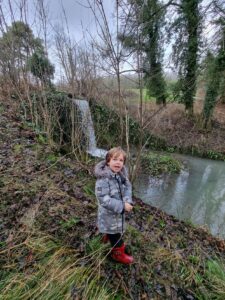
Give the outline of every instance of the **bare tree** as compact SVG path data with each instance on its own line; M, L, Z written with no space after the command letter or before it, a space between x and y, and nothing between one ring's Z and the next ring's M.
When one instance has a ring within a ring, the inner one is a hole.
M77 60L77 54L76 45L71 39L68 35L65 34L65 30L62 28L58 27L55 33L55 37L56 55L63 70L68 84L70 89L70 91L73 95L77 94L78 86L78 80L76 76Z
M120 142L122 145L125 135L126 139L126 144L129 154L129 147L128 116L128 110L124 98L122 94L121 83L121 75L124 71L123 66L127 59L127 53L125 53L123 45L120 41L119 38L121 28L120 23L120 11L121 7L118 0L115 3L115 31L111 30L110 23L105 10L104 5L102 0L98 0L92 1L88 0L87 2L93 14L95 20L97 31L97 37L92 35L91 36L93 45L97 50L101 59L101 63L99 60L99 68L108 75L112 75L116 77L117 85L117 100L119 112L121 133L120 134ZM125 134L124 131L124 124L123 119L124 115L126 120L125 129Z

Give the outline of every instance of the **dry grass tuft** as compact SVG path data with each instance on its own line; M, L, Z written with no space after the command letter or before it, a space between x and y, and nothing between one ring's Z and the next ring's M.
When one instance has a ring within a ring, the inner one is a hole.
M29 233L24 241L2 250L0 254L8 257L8 262L4 266L0 286L1 294L0 299L8 300L15 299L21 300L36 299L40 300L55 299L97 299L102 300L110 298L110 292L105 288L106 280L101 278L100 273L101 263L104 263L104 246L99 243L99 247L87 255L81 258L78 251L64 247L57 243L49 236L39 233Z

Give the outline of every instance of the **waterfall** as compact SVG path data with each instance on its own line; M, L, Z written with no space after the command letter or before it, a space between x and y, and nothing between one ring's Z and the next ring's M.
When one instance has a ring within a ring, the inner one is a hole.
M88 143L87 147L88 149L88 153L95 157L105 157L107 151L99 148L97 148L95 133L92 119L90 109L89 104L87 100L81 100L73 99L72 101L79 107L82 117L82 127L84 132L87 137Z

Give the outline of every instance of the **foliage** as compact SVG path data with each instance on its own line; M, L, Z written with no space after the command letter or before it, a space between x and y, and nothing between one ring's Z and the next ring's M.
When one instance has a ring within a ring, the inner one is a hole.
M213 113L216 103L220 81L220 76L218 76L219 67L218 60L210 53L208 53L207 58L206 64L207 64L206 86L207 86L206 94L204 102L203 113L204 123L204 127L207 127L207 125Z
M1 253L10 253L10 258L14 265L10 264L0 273L0 281L1 299L9 300L10 299L26 300L31 299L49 299L60 300L74 298L81 294L83 299L110 299L110 294L104 286L105 282L98 276L98 272L94 272L96 265L102 257L103 250L98 242L99 247L94 249L90 248L88 256L84 259L80 258L77 251L62 246L49 236L37 232L27 237L25 241L6 251L6 249L1 249Z
M118 145L118 133L120 129L118 124L119 119L116 113L105 106L92 101L90 103L92 115L94 123L95 131L98 145L107 149L116 145ZM144 135L145 149L166 151L170 153L178 152L179 153L190 154L194 156L202 157L207 158L218 160L225 160L225 156L223 153L213 150L202 148L197 144L185 147L181 145L177 146L178 145L168 145L165 139L153 135L149 132L145 130ZM130 144L133 146L138 145L140 134L140 127L137 121L129 117L129 134Z
M116 112L111 110L104 105L99 105L94 101L90 101L91 112L93 117L96 136L98 145L99 145L108 149L118 144L118 138L120 130L119 121L119 117ZM160 138L154 136L146 130L144 133L144 140L147 148L165 150L166 148L166 144L164 140ZM129 118L129 140L130 144L134 146L139 144L139 140L141 135L140 133L141 131L140 126L137 121L130 117ZM124 127L125 125L125 118L123 118Z
M167 147L165 148L167 152L173 153L178 152L176 153L189 154L193 156L204 158L209 158L209 159L225 161L225 156L223 152L219 152L214 150L210 150L203 148L202 148L197 145L192 145L190 146L185 147L181 146L177 147L178 146L171 147Z
M34 76L38 77L44 85L50 85L50 80L53 76L54 72L54 67L50 62L48 58L43 52L39 51L35 51L29 59L28 62L28 67Z
M67 229L71 228L76 225L76 224L80 222L80 218L75 216L70 219L66 221L62 220L64 221L60 221L60 226L61 224L62 228Z
M220 100L222 104L225 104L225 71L223 71L222 74L220 84L219 94L220 96Z
M105 147L109 149L118 143L118 138L120 131L120 123L119 117L117 113L113 111L108 109L106 106L97 104L95 101L89 101L90 105L91 113L93 118L97 143L97 144Z
M107 256L110 252L110 245L101 243L101 236L97 233L95 224L97 209L94 199L91 195L93 188L93 165L84 165L71 156L66 156L49 168L48 162L41 157L51 158L54 162L56 154L51 151L47 144L40 144L38 150L36 136L31 128L18 121L15 123L14 114L4 113L0 119L1 136L0 153L5 155L1 165L0 185L2 198L0 213L2 232L0 239L0 262L2 267L0 271L0 298L8 300L15 299L21 300L36 299L46 300L81 299L97 299L101 300L112 299L164 299L224 299L224 242L213 237L200 229L194 228L172 216L167 215L160 210L145 204L140 199L135 199L135 206L128 221L126 234L124 238L127 244L126 251L130 251L137 262L128 267L114 263ZM9 108L4 104L5 109L10 112ZM8 165L9 159L13 165Z
M155 176L159 175L163 173L179 173L182 167L180 162L169 155L161 155L150 152L142 154L141 160L141 164L144 170L148 171L150 174Z
M201 0L181 0L177 7L177 16L171 25L170 30L172 30L175 37L175 41L173 45L173 58L175 63L179 68L179 81L177 86L181 92L181 102L185 104L185 108L191 115L193 112L193 105L195 93L196 85L198 56L198 52L200 45L201 22L200 7Z
M202 281L198 281L199 288L197 292L196 293L197 298L200 299L205 299L209 300L212 299L223 300L225 297L225 266L223 261L219 261L218 259L213 259L215 260L208 260L206 263L206 267L204 271L204 274L198 274ZM204 284L205 288L201 288ZM207 291L206 293L206 289L207 287Z
M92 182L88 183L90 184L86 184L83 188L84 192L85 193L87 197L93 197L91 198L95 199L95 181Z
M47 136L48 139L52 139L56 144L65 148L68 146L68 149L71 148L72 139L76 138L76 144L82 147L85 146L85 136L81 129L81 115L79 111L76 106L71 99L69 99L66 93L58 91L52 88L49 88L42 92L34 92L31 94L32 104L32 109L36 116L36 122L35 126L45 132L46 115L43 114L43 107L48 111L49 117L48 123L50 124L51 128L50 132L50 136ZM74 115L72 117L71 111Z
M166 103L166 84L163 76L162 63L163 50L162 43L162 28L164 24L164 11L161 6L163 5L157 0L149 0L146 5L143 1L142 3L143 14L142 17L143 26L141 30L141 35L144 40L144 51L145 55L144 61L144 65L145 83L148 90L148 95L151 97L156 97L156 104Z
M180 88L178 85L177 81L175 80L168 80L167 83L167 88L168 98L172 100L174 102L179 100Z
M127 49L130 49L134 52L142 52L144 56L142 69L144 73L145 87L147 88L149 97L156 97L156 104L166 103L166 84L163 76L162 61L163 53L162 40L162 31L164 24L164 11L161 2L158 0L150 0L146 1L142 0L133 0L129 2L132 13L132 17L128 21L129 26L126 25L128 29L125 35L121 35L120 38ZM138 28L135 30L132 28Z
M40 39L34 37L33 33L31 29L28 24L26 24L21 21L14 21L12 25L8 27L6 33L5 31L0 39L0 65L1 71L5 76L9 76L13 83L17 83L19 79L19 73L25 69L26 63L28 59L32 54L35 50L39 50L43 51L43 47Z
M215 151L211 150L206 151L208 152L202 154L202 156L208 158L216 160L221 160L225 161L225 155L223 153L219 153Z
M219 92L223 92L223 77L225 69L225 52L224 48L225 34L225 27L223 27L222 34L219 44L219 49L218 53L215 57L209 52L206 59L206 87L207 87L205 99L204 104L203 113L204 123L204 127L207 127L208 124L211 119L216 103Z

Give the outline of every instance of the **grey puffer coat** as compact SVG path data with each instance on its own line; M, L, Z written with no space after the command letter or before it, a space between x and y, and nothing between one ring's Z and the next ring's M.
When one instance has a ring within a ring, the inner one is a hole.
M126 168L124 166L119 173L115 173L106 165L106 161L102 161L96 165L95 170L95 174L97 178L95 189L95 194L97 198L98 202L98 228L101 233L115 234L116 233L123 233L125 228L124 219L124 203L127 202L133 205L132 198L132 192L131 185L128 179L127 174Z

